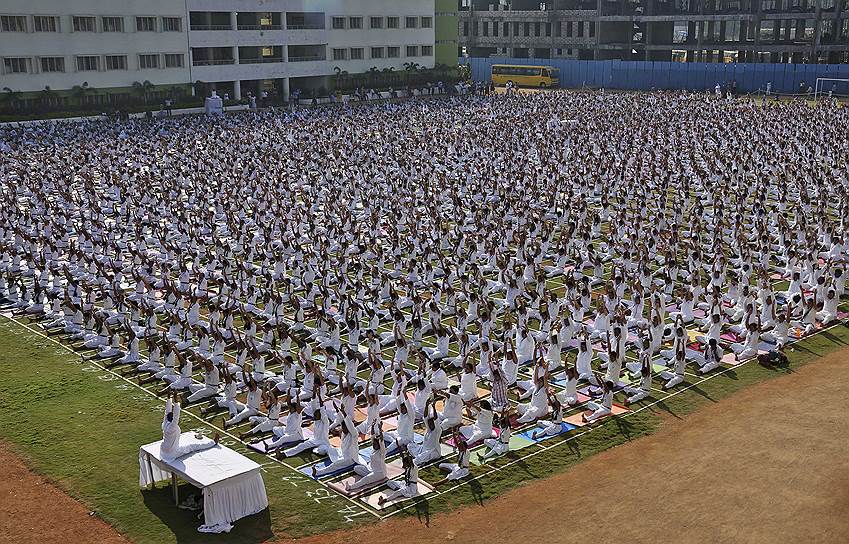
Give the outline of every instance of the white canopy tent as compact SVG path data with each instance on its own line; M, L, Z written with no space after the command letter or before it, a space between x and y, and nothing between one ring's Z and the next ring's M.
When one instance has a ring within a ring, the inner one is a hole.
M204 502L204 525L198 529L203 532L216 532L229 531L232 523L241 518L258 513L268 507L268 501L260 470L260 465L233 450L220 445L193 453L174 460L163 460L160 454L161 440L141 447L139 452L140 474L140 487L147 487L170 479L174 488L174 498L178 501L177 478L181 478L202 490ZM184 444L199 441L192 432L181 434L180 443Z

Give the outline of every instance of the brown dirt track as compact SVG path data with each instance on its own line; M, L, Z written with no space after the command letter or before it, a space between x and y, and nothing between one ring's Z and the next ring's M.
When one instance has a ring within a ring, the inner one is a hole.
M849 542L849 459L845 437L849 436L849 397L844 386L849 382L849 350L844 348L787 376L751 386L720 402L704 408L682 420L669 421L660 432L593 457L569 471L513 491L487 503L432 517L429 526L411 518L400 518L350 531L318 536L300 542L307 543L397 542L422 543L452 541L465 543L516 542L580 542L773 543L784 542L833 543ZM0 542L123 542L122 538L100 520L89 517L86 508L26 469L19 459L0 448Z
M562 474L515 490L483 505L432 517L429 528L411 519L396 519L377 525L303 541L319 543L384 542L430 543L450 540L463 543L517 542L529 543L616 542L626 543L661 542L690 543L849 543L849 455L846 438L849 434L849 392L849 349L842 349L785 377L754 385L682 419L668 422L660 432L598 455Z
M11 453L7 447L0 442L0 510L0 541L21 544L62 542L66 544L88 542L96 542L100 544L126 544L126 540L107 524L98 518L89 515L89 510L40 476L30 471L19 457Z

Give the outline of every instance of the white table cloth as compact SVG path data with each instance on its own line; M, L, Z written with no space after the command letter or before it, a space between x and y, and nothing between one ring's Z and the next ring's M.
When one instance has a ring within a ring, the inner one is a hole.
M202 490L204 502L204 525L200 528L206 532L216 532L229 529L233 521L260 512L269 506L259 464L226 447L219 445L172 460L163 460L160 454L161 440L141 447L139 452L140 474L139 486L144 487L167 480L176 475ZM180 444L197 442L194 433L188 432L180 436Z

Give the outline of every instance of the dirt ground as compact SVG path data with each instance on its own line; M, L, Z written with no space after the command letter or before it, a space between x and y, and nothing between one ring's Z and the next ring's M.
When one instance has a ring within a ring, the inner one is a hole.
M849 454L845 445L849 430L849 396L844 389L849 380L849 349L844 349L786 376L747 388L727 399L704 408L682 420L670 420L660 432L593 457L569 471L509 492L494 500L451 513L433 515L428 523L404 517L350 531L314 537L301 543L401 542L420 543L452 541L465 543L518 542L601 542L752 543L799 542L822 543L849 542ZM89 516L86 508L25 468L19 459L0 446L0 540L25 544L37 542L125 542L117 533L100 520Z
M72 543L93 542L108 544L127 543L125 539L107 524L98 518L90 516L87 508L26 467L20 458L10 452L7 446L0 442L0 542L13 542L19 544L62 542L66 544Z
M490 543L494 542L549 543L595 542L756 543L796 542L825 543L849 542L849 452L847 448L849 401L849 349L844 349L787 376L752 386L680 420L672 420L658 433L593 457L569 471L513 491L483 505L431 517L428 527L414 519L397 519L351 531L316 537L302 542L320 543L381 542L433 542Z

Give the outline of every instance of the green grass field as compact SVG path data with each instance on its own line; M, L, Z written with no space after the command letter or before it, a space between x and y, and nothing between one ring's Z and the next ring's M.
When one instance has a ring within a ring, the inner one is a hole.
M0 371L4 375L0 391L0 437L34 469L86 505L122 533L137 542L259 542L275 537L298 537L378 521L373 514L272 459L250 452L232 439L223 441L262 464L270 503L269 510L238 522L231 533L218 537L195 532L200 523L192 513L174 507L169 489L141 490L138 485L138 446L158 439L164 402L110 373L105 372L57 344L5 318L0 318ZM625 417L612 418L585 434L553 439L536 448L509 454L488 467L471 467L476 479L455 488L445 488L395 515L426 516L465 504L478 503L524 483L559 472L598 452L655 431L666 417L681 417L709 402L714 402L750 384L786 373L835 349L849 345L849 327L839 325L793 346L790 368L773 371L752 363L739 366L659 403ZM187 413L181 423L183 430L198 428L207 433L212 430ZM421 472L429 482L440 478L433 467ZM184 485L183 496L191 489Z

